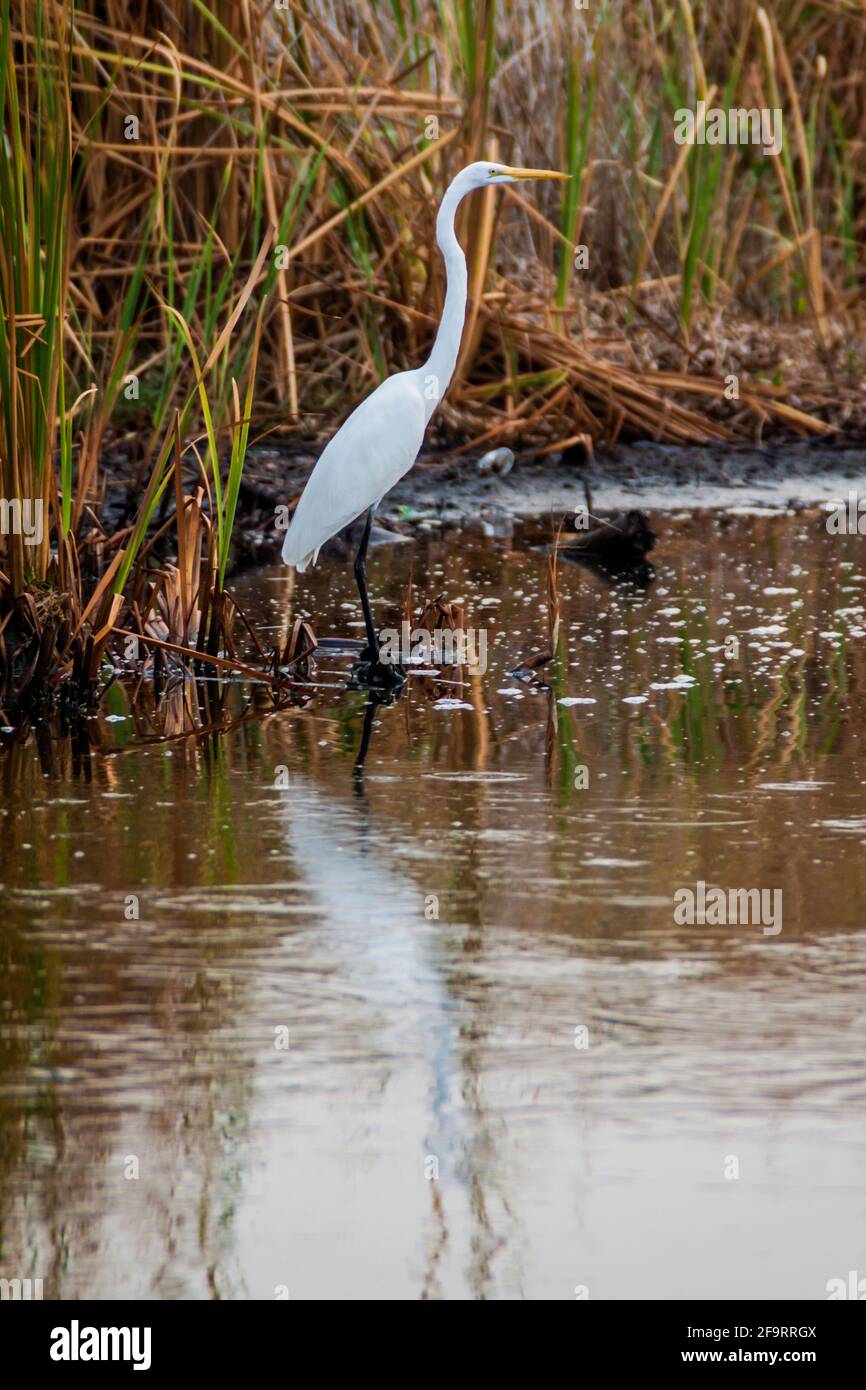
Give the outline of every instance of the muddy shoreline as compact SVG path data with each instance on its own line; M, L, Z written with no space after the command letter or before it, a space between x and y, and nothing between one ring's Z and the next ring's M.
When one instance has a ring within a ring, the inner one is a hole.
M558 520L569 510L586 505L599 516L631 507L651 511L690 509L786 508L825 504L866 488L866 444L804 441L766 448L734 449L722 446L667 446L650 442L618 446L589 459L555 455L540 459L516 454L508 476L480 469L478 456L461 455L422 459L385 498L376 519L389 530L408 539L419 532L455 529L494 537L510 535L516 522L550 516ZM289 455L277 448L251 453L242 489L235 562L238 567L278 559L281 538L272 524L276 507L299 495L318 454L311 451Z

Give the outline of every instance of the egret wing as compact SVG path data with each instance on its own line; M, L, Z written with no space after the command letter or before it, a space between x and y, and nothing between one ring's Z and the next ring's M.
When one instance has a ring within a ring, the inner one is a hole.
M283 546L282 559L302 571L315 560L322 545L379 500L412 467L420 449L426 423L423 397L412 372L389 377L350 415L319 457L296 509Z

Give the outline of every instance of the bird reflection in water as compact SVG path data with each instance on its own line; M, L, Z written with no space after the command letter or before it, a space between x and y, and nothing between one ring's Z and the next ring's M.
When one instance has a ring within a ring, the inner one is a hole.
M565 537L559 543L559 558L575 565L598 577L609 586L625 582L640 590L648 588L655 578L655 568L646 558L647 553L655 547L656 537L645 514L637 509L615 515L610 521L601 521L589 531Z

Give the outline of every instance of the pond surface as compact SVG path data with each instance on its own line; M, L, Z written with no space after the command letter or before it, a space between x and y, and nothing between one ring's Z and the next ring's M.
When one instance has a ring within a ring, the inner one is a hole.
M826 1298L826 1281L866 1269L866 795L866 558L863 537L828 535L818 510L656 514L652 582L613 584L564 560L559 564L560 654L539 672L549 689L511 675L518 661L549 642L544 524L511 540L430 535L370 552L371 591L380 621L398 620L410 566L414 607L442 592L487 639L487 671L439 682L413 674L399 702L373 710L364 770L356 769L366 696L345 689L348 658L323 655L316 690L280 712L240 683L226 687L219 717L198 708L195 688L178 686L155 703L150 683L118 682L85 740L19 729L2 734L0 1037L0 1275L43 1278L45 1298ZM331 561L297 580L277 567L242 576L234 587L251 621L273 641L309 612L319 634L362 635L349 566ZM684 923L674 904L700 885L765 890L772 917Z

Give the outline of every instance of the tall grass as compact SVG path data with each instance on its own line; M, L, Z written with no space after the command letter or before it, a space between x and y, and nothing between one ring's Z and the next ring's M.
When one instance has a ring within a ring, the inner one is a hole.
M600 24L596 27L594 39L576 31L568 24L568 48L565 58L566 81L565 92L565 120L562 167L571 177L563 192L560 226L565 241L561 248L556 290L556 304L561 309L566 303L573 276L573 248L580 242L591 175L588 159L598 82L598 39L603 30Z
M71 213L76 245L71 313L83 351L73 365L77 386L99 385L93 442L116 420L129 429L149 419L145 453L153 455L171 420L177 388L187 389L194 373L181 333L160 302L179 310L200 346L212 339L224 307L255 261L264 227L280 223L290 260L272 273L276 288L264 320L258 409L292 422L334 412L335 402L358 397L387 371L415 361L430 339L442 294L441 271L432 243L436 200L459 164L498 150L503 158L561 167L577 175L563 192L534 192L543 220L522 213L511 235L492 247L495 218L514 220L515 203L467 202L461 231L469 247L473 305L451 409L473 429L472 377L516 379L508 343L522 336L520 372L548 366L511 309L513 278L530 256L541 312L551 270L562 337L572 338L586 295L621 286L640 299L645 281L665 283L683 329L718 301L775 317L779 309L824 325L823 284L851 286L863 261L857 218L864 177L856 159L864 103L850 82L851 63L866 53L866 20L841 0L816 15L795 7L715 3L604 4L583 12L531 6L523 0L439 0L434 8L394 0L362 9L344 2L279 10L261 0L241 8L200 1L192 11L167 4L173 22L155 30L116 0L96 9L89 1L78 8L70 78L73 125L82 142L82 164ZM676 148L672 139L674 110L712 92L719 103L780 102L788 135L778 162L734 146ZM574 276L573 244L590 245L590 270ZM126 375L142 369L138 404L121 393ZM593 432L610 431L621 403L611 399ZM506 307L488 311L483 294L499 284ZM825 67L818 100L814 77L816 53ZM223 390L228 391L234 347L224 362ZM127 139L129 117L139 120L139 140ZM683 336L682 375L693 370ZM641 430L625 403L627 428Z
M63 364L63 325L69 289L70 173L69 32L64 12L40 0L22 14L36 59L21 72L16 69L11 28L10 0L2 0L0 47L0 126L4 147L0 152L0 471L5 501L30 506L33 518L41 508L43 519L41 542L30 545L20 526L10 523L5 540L6 558L13 594L20 594L29 581L45 579L49 555L47 518L50 509L57 510L57 482L52 471L53 449L60 443L61 530L68 530L71 471L71 435L65 426L67 406ZM44 59L49 43L54 43L55 61Z

